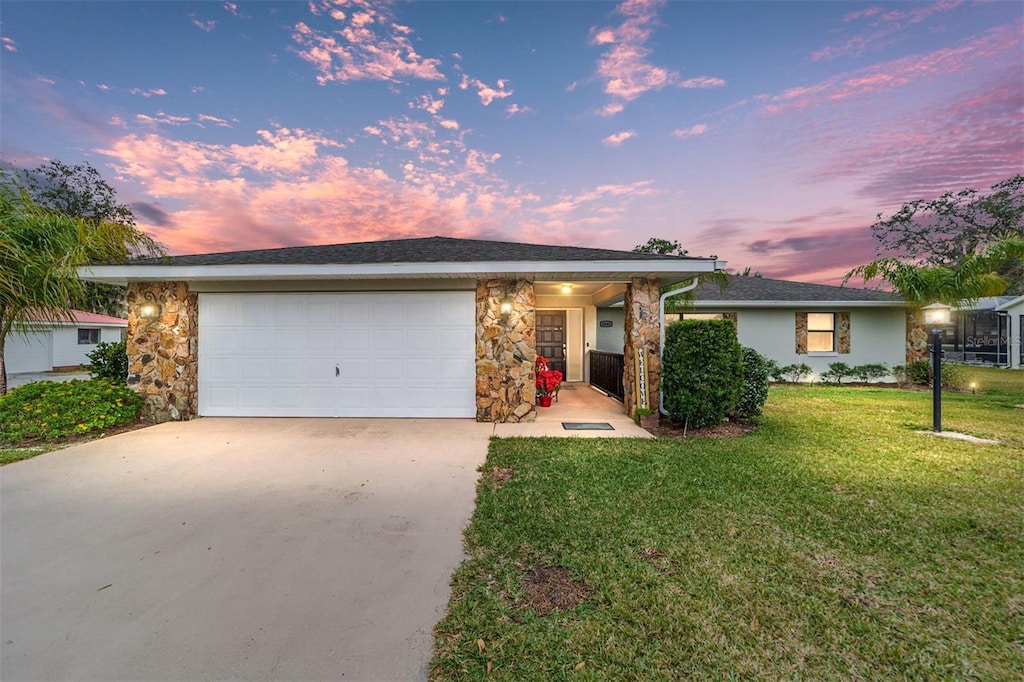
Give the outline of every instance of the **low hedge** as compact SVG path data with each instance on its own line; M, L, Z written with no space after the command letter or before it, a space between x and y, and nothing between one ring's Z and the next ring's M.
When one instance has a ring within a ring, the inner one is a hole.
M143 402L136 392L125 386L115 385L104 378L63 382L40 381L32 383L10 390L8 394L0 399L0 439L9 444L16 445L23 442L56 440L74 435L85 434L136 422Z

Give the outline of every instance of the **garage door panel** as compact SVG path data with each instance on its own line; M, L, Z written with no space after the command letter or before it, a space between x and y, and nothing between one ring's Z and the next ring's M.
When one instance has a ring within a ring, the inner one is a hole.
M475 298L472 292L447 292L294 294L200 294L200 414L214 416L367 416L470 417L474 415Z

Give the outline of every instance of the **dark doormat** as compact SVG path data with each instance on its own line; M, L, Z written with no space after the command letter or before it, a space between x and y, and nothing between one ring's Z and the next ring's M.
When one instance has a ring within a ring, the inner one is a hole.
M563 383L561 386L560 390L576 390L576 387L568 384Z
M596 422L562 422L563 429L568 430L614 430L614 427L608 423Z

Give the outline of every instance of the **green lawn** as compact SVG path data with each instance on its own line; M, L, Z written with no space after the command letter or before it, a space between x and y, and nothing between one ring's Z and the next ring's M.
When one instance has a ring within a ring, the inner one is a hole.
M773 386L762 427L753 435L729 440L493 439L478 490L477 508L465 535L469 559L456 571L448 614L437 626L434 678L577 679L838 679L865 678L1018 680L1024 678L1024 413L1024 391L945 395L945 428L1003 440L1004 446L984 446L914 433L931 427L930 393L881 389ZM589 596L577 606L541 616L529 606L523 578L533 567L565 567Z
M52 451L58 448L58 445L49 445L37 447L19 448L11 448L0 444L0 465L3 465L22 460L31 458L44 453Z

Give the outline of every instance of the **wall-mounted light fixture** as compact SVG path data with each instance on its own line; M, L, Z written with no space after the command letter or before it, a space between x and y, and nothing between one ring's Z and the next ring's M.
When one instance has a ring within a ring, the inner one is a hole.
M512 314L513 306L513 301L508 296L500 301L499 308L500 317L503 322L506 322Z
M571 294L573 290L573 286L570 284L562 284L561 287L561 293L566 295Z
M147 290L143 295L143 301L139 307L138 312L139 318L145 320L150 320L159 319L161 315L162 309L161 305L154 294Z

